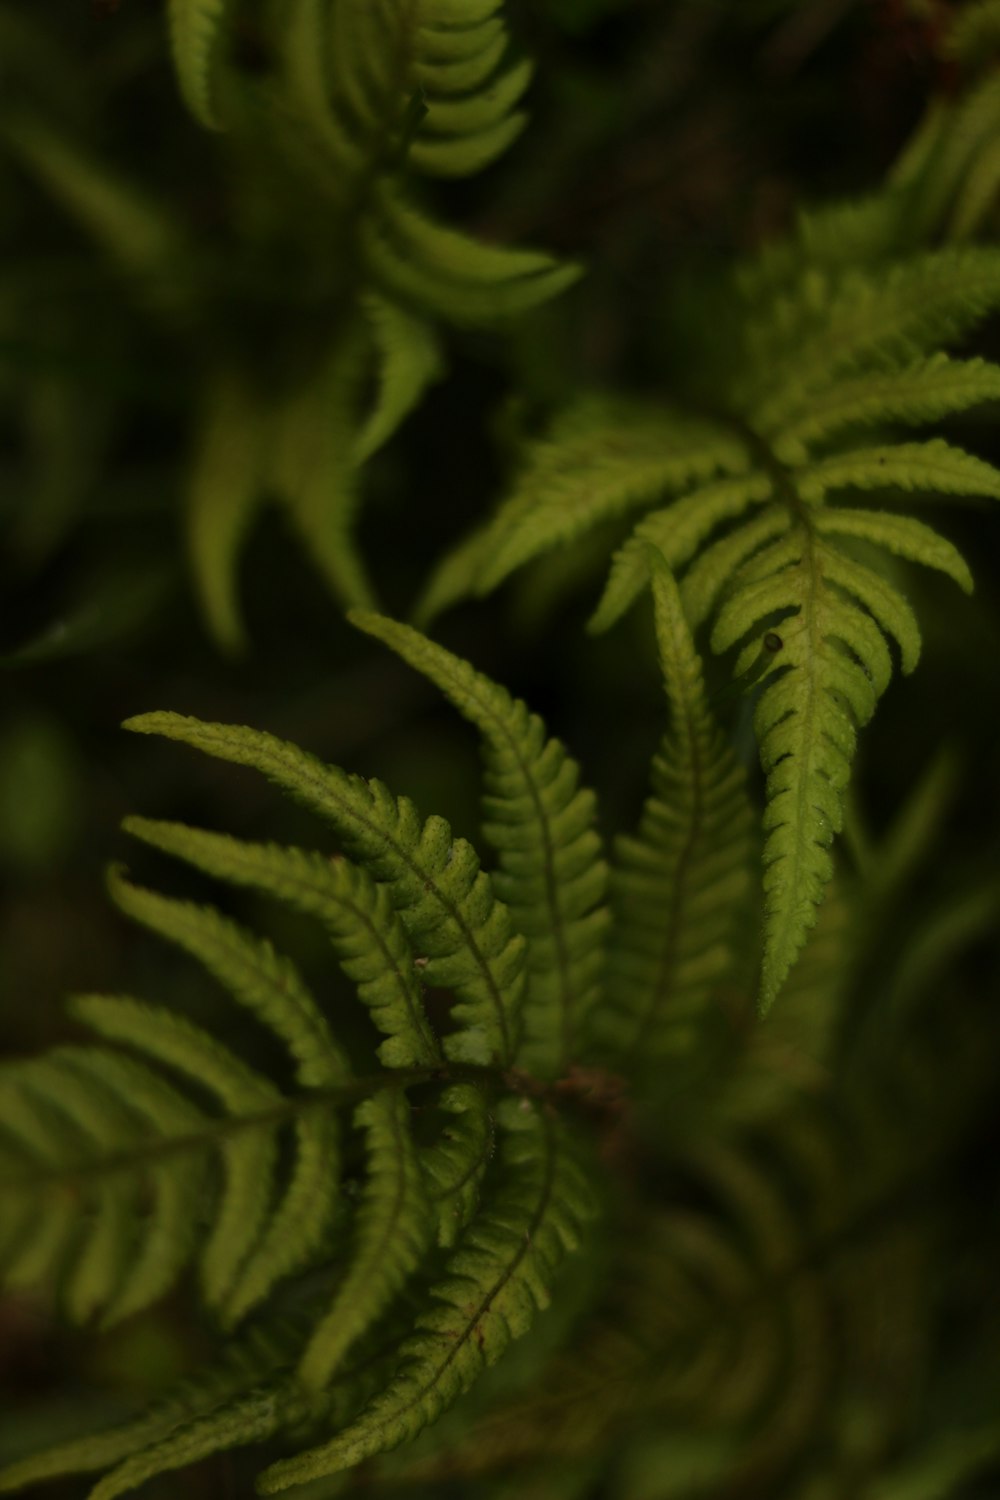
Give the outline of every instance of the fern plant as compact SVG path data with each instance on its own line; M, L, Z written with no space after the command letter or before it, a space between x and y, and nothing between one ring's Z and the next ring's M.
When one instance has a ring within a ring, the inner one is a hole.
M441 817L423 820L410 802L262 733L154 713L129 722L133 731L161 734L266 775L334 828L341 854L249 843L176 824L129 818L128 833L216 878L254 889L320 921L379 1033L378 1068L355 1069L297 970L268 945L213 910L146 891L115 870L110 891L126 914L189 952L273 1033L289 1057L289 1082L280 1086L189 1020L131 998L81 996L72 1013L110 1046L70 1047L8 1070L3 1095L6 1177L5 1269L15 1287L60 1273L68 1313L109 1324L160 1297L195 1258L203 1297L225 1327L236 1327L280 1285L314 1267L338 1266L336 1286L321 1309L310 1296L310 1333L290 1365L287 1333L239 1363L248 1385L217 1375L165 1415L16 1464L0 1478L5 1488L61 1471L118 1464L93 1493L106 1497L209 1450L336 1418L336 1436L267 1470L260 1485L275 1490L352 1464L413 1437L525 1331L594 1213L594 1139L615 1066L635 1072L698 1048L690 1033L736 960L728 933L749 887L746 865L750 816L741 774L713 736L698 665L671 574L655 562L658 634L672 719L639 838L622 846L617 921L605 901L609 875L577 765L522 703L413 629L369 613L354 618L435 681L483 736L486 784L484 835L499 853L495 878ZM350 1116L364 1140L365 1186L353 1204L342 1194L340 1160L356 1150ZM431 1026L423 999L425 985L451 994L445 1026ZM674 917L665 935L649 917L668 888ZM603 958L610 930L618 953L606 1002ZM690 806L697 825L680 835L670 824ZM189 1215L195 1197L206 1203L200 1224ZM415 1093L426 1128L414 1132ZM274 1360L260 1395L262 1357Z
M262 773L331 827L340 852L255 843L176 823L129 817L127 833L214 880L251 890L319 922L380 1042L342 1042L293 963L217 910L143 889L114 868L109 889L125 914L198 961L278 1045L266 1073L183 1014L129 997L81 995L71 1013L98 1038L7 1066L0 1080L4 1214L0 1258L9 1287L56 1283L67 1315L107 1327L158 1300L194 1265L202 1300L227 1334L222 1357L130 1421L49 1447L0 1469L2 1491L76 1472L107 1471L90 1493L104 1500L223 1449L268 1441L286 1450L258 1476L258 1491L271 1494L366 1463L392 1482L392 1450L422 1438L404 1468L411 1482L446 1483L559 1457L586 1491L596 1472L643 1463L656 1433L681 1496L692 1482L783 1485L863 1385L878 1391L866 1453L839 1453L835 1493L881 1474L900 1446L917 1379L912 1346L869 1347L870 1301L888 1266L895 1328L920 1324L932 1231L898 1224L893 1206L934 1176L983 1094L982 1052L975 1038L837 1060L832 1029L852 943L883 944L883 912L943 813L947 788L936 767L890 834L846 926L832 901L772 1023L755 1032L745 1003L718 1029L745 984L754 822L743 773L713 722L680 591L661 555L648 551L657 638L670 717L639 828L605 860L577 765L521 702L411 627L362 611L354 621L429 677L481 734L485 771L484 836L498 854L494 877L441 817L423 820L412 803L261 732L154 712L127 725ZM527 1362L539 1383L528 1400L515 1389L451 1429L447 1411L530 1328L580 1247L590 1271L573 1297L586 1359L543 1337ZM956 1118L922 1128L944 1055L966 1094ZM995 1451L990 1428L945 1445L944 1470L974 1468ZM847 1318L851 1329L829 1350L827 1324ZM608 1159L626 1169L620 1189L607 1182ZM653 1185L665 1169L672 1185L665 1204Z
M438 324L481 327L513 317L549 299L575 280L579 270L546 254L484 243L440 222L416 196L420 177L468 177L496 159L520 134L527 116L517 107L532 77L529 63L513 60L500 0L391 0L366 7L303 0L263 9L252 31L262 65L251 68L240 45L246 23L233 7L211 0L177 0L167 9L173 58L183 98L200 126L224 135L224 222L206 251L195 226L89 153L38 109L11 104L0 119L2 147L94 240L170 348L175 348L197 393L193 450L185 483L187 538L204 617L219 643L233 649L244 640L236 586L239 554L262 502L278 497L332 591L343 604L372 603L372 590L353 537L361 470L443 373L445 357ZM70 390L66 420L84 423L80 394ZM51 547L70 517L50 517ZM277 294L271 284L277 264L282 282ZM232 323L234 297L244 326ZM24 316L10 309L15 331Z
M695 628L711 622L711 648L722 653L738 645L733 672L743 687L756 686L755 726L769 796L764 843L766 930L760 1001L763 1011L771 1006L806 938L832 871L829 847L841 824L858 731L869 721L893 674L892 644L905 674L917 664L921 638L913 611L879 554L934 568L971 592L972 574L953 545L924 522L898 511L913 497L1000 497L1000 470L945 440L893 441L884 432L891 425L925 426L1000 396L1000 368L985 359L960 360L940 352L996 306L1000 297L1000 256L992 249L943 249L867 267L851 258L854 218L827 210L816 222L806 217L792 245L767 252L738 275L734 309L725 314L732 342L718 385L689 412L681 404L594 397L570 408L527 454L512 492L489 523L443 562L420 607L425 619L469 591L486 595L517 569L607 520L645 512L617 553L591 625L598 632L614 624L646 586L650 544L678 571L686 612ZM897 508L872 508L869 496Z

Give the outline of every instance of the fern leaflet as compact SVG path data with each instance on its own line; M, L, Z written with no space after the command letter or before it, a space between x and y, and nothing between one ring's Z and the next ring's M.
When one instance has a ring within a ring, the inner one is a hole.
M378 881L386 884L412 943L423 949L426 981L453 988L457 1001L452 1013L463 1027L444 1044L451 1058L483 1063L511 1061L519 1032L524 975L524 940L512 934L508 911L498 899L470 844L453 838L447 821L435 816L423 823L409 799L395 799L384 786L323 765L294 746L250 729L207 724L163 712L131 719L125 726L138 732L164 734L227 761L256 768L336 828L350 853L363 860Z

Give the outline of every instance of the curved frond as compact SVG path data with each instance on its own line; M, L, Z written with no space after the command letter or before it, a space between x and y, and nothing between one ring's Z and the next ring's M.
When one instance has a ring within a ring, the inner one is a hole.
M500 1357L512 1340L522 1336L549 1299L553 1275L566 1253L576 1248L582 1227L594 1210L592 1193L564 1128L534 1105L509 1117L498 1163L505 1180L463 1236L447 1267L445 1279L434 1288L412 1336L403 1345L399 1367L391 1381L349 1425L328 1443L270 1467L257 1481L261 1493L272 1493L341 1470L412 1438L469 1387L483 1369Z
M749 894L753 820L743 773L709 713L700 663L684 616L677 586L661 555L647 550L647 567L651 570L659 651L670 711L670 726L652 766L652 788L637 835L616 840L612 880L615 921L610 960L608 1046L631 1063L655 1075L665 1061L689 1049L735 967L731 943L741 907Z
M433 1222L421 1164L411 1133L409 1105L403 1091L386 1089L358 1106L356 1123L367 1130L368 1180L359 1208L349 1264L329 1309L318 1321L300 1362L298 1375L308 1389L325 1387L356 1338L372 1325L422 1260L431 1241Z
M226 39L226 28L232 0L169 0L168 18L174 61L184 99L195 118L206 128L219 129L221 124L216 105L216 77Z
M869 720L891 670L884 646L876 647L873 624L896 637L902 651L904 671L913 668L919 648L919 635L911 610L891 586L868 569L841 556L817 535L802 529L764 551L747 566L717 617L712 639L713 649L722 650L752 634L756 637L772 622L777 645L755 712L755 726L767 781L768 806L765 815L765 945L761 993L761 1009L769 1008L802 945L833 869L828 849L843 820L843 798L859 728ZM756 638L747 647L737 669L760 647Z
M465 840L453 838L446 820L434 816L423 823L410 800L394 798L384 786L324 765L296 747L248 728L207 724L175 714L146 714L127 721L126 727L138 732L163 734L223 760L256 768L334 827L351 855L362 861L377 882L386 884L412 944L427 961L423 972L428 983L451 988L457 998L451 1015L463 1028L446 1039L446 1052L455 1060L510 1063L519 1034L524 975L524 940L512 933L509 912L499 900L472 847Z
M607 874L595 825L594 793L579 787L579 769L558 740L548 738L542 721L518 700L463 661L410 627L373 614L352 612L352 622L387 645L434 682L483 736L485 807L484 836L499 850L499 868L492 879L517 928L527 939L527 986L523 1009L524 1039L513 1061L541 1077L556 1076L569 1064L586 1036L597 1002L607 916L603 903Z

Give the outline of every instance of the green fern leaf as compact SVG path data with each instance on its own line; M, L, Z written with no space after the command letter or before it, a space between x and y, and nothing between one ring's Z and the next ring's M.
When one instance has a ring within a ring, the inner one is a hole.
M329 1443L272 1466L257 1481L261 1493L273 1493L340 1470L412 1438L447 1407L532 1324L536 1310L548 1304L553 1275L567 1252L576 1248L583 1225L594 1211L591 1191L562 1126L525 1101L525 1108L509 1115L500 1164L507 1180L465 1233L446 1270L446 1279L433 1290L428 1309L418 1316L416 1332L404 1344L397 1374L361 1414Z
M739 570L767 545L776 541L789 530L791 519L784 507L770 504L764 511L705 548L686 572L681 589L685 613L692 627L696 629L708 619L720 595Z
M354 611L350 621L383 642L432 680L483 736L485 775L485 837L499 850L500 862L493 884L509 908L515 926L527 939L527 986L523 1014L525 1035L514 1061L539 1077L556 1076L568 1066L585 1036L597 1001L607 914L603 904L607 874L595 828L594 793L579 788L579 769L558 740L548 738L541 720L499 686L411 628L377 615Z
M123 829L137 838L217 878L252 888L322 922L349 978L358 985L358 996L370 1011L374 1022L388 1039L379 1049L379 1057L385 1067L406 1068L437 1065L442 1060L440 1047L424 1012L419 981L404 930L392 907L387 888L376 885L364 871L342 859L331 860L303 849L254 844L182 825L134 817L124 820Z
M174 61L185 102L198 122L209 129L218 129L221 125L216 102L217 80L231 0L169 0L168 16Z
M1000 469L940 439L924 442L850 450L817 460L797 474L799 491L803 499L811 502L820 500L829 492L850 487L864 489L896 488L930 494L981 496L1000 499Z
M355 1120L368 1131L368 1182L357 1216L356 1239L348 1269L338 1287L334 1301L315 1328L300 1362L299 1375L307 1389L324 1388L357 1337L370 1327L422 1261L431 1241L433 1224L422 1168L411 1134L409 1106L401 1090L385 1090L360 1104Z
M365 298L365 306L379 358L379 394L376 404L356 438L353 453L354 464L361 465L392 436L396 429L418 402L429 384L440 378L444 370L440 346L428 324L412 316L392 302L372 294Z
M64 1250L63 1227L75 1220L77 1167L105 1155L113 1172L115 1161L137 1149L135 1140L182 1140L204 1136L208 1119L172 1086L145 1067L121 1055L77 1047L51 1056L89 1088L89 1100L69 1135L65 1133L70 1119L59 1100L81 1099L79 1087L66 1097L43 1061L29 1066L18 1087L0 1091L0 1118L31 1155L28 1162L10 1164L5 1193L17 1231L4 1246L0 1259L7 1284L36 1285L59 1274ZM196 1231L189 1205L203 1190L207 1162L195 1152L159 1157L155 1149L142 1162L149 1200L147 1218L137 1239L130 1220L125 1238L129 1263L102 1307L92 1305L106 1327L155 1301L171 1287L195 1249ZM122 1133L111 1140L105 1130L93 1134L88 1119L95 1102L111 1121L124 1109ZM99 1194L102 1176L100 1168L84 1177ZM111 1243L108 1253L117 1270L120 1247Z
M678 588L662 556L647 549L647 565L652 571L657 637L671 717L670 728L653 763L652 788L637 835L616 840L612 887L616 919L610 961L609 1003L613 1013L606 1018L607 1045L633 1064L655 1075L665 1062L688 1049L733 970L732 929L750 889L753 819L743 774L708 711L700 663L684 617Z
M216 641L228 651L236 651L245 643L236 590L236 563L242 540L263 497L262 418L242 380L223 374L208 390L201 432L189 480L187 502L189 543L196 583L207 623Z
M759 553L738 577L734 592L718 614L712 638L713 649L723 650L773 618L780 648L773 657L755 713L755 726L767 779L768 806L765 815L765 944L760 1001L763 1011L770 1006L801 947L833 870L828 849L843 820L843 797L858 730L870 717L891 670L885 650L872 651L873 623L857 605L862 603L880 628L894 635L899 642L904 670L912 670L919 650L919 636L913 614L896 590L861 564L849 562L816 536L799 530ZM737 671L760 647L752 640L737 665Z
M972 576L967 564L954 546L930 527L914 519L882 512L841 508L820 510L816 517L817 530L823 535L852 537L886 549L906 559L941 571L951 578L967 593L971 594L974 586Z
M205 724L175 714L147 714L127 721L126 728L176 739L221 759L256 768L335 827L349 852L363 862L377 881L386 883L412 944L427 961L424 971L427 982L452 989L457 1000L452 1013L463 1029L446 1039L446 1049L453 1060L509 1063L516 1047L524 979L524 941L512 934L508 911L497 899L473 849L463 840L455 840L446 821L433 817L423 824L409 799L396 799L377 781L368 782L322 764L298 749L265 734L244 728Z

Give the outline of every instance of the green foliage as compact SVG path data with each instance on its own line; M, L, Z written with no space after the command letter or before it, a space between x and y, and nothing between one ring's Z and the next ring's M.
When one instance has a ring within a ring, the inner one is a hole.
M990 317L1000 300L997 4L856 7L768 0L709 7L544 0L170 0L157 16L126 0L95 0L59 29L0 4L0 217L15 252L0 278L0 378L11 545L0 566L11 625L0 652L11 709L0 739L0 854L11 901L0 913L0 987L15 1054L0 1071L0 1487L110 1498L133 1490L259 1493L493 1500L977 1499L996 1488L1000 1313L995 1291L996 821L996 574L988 540L1000 479L991 410L1000 393ZM202 617L225 650L246 648L241 579L254 577L254 664L210 665L172 592L170 522L178 489ZM112 913L86 895L122 790L157 817L126 817L135 867L111 866ZM357 633L340 628L266 531L275 500ZM222 762L189 779L173 749L106 736L107 721L158 699L186 707L126 721ZM511 168L491 171L525 126L523 43L539 60L538 127ZM476 731L484 765L479 834L457 727L428 684ZM527 318L578 274L522 238L592 262L584 295ZM932 97L881 187L869 164L892 156L923 82ZM368 564L394 600L416 597L415 627L376 611ZM606 577L582 656L573 596ZM459 603L450 650L421 632ZM290 796L265 843L267 780ZM68 1037L44 1004L69 983ZM441 559L440 538L465 523L472 531Z
M89 154L72 132L33 109L0 119L0 142L128 280L139 308L181 360L194 393L194 451L183 488L193 572L206 621L219 644L233 651L245 643L235 580L242 546L264 501L278 498L333 593L344 603L371 604L373 593L353 539L362 468L442 374L444 361L434 322L478 326L514 317L555 295L577 278L578 270L545 254L487 244L441 223L416 195L417 178L474 175L508 149L527 121L517 106L531 79L528 63L512 62L500 4L383 1L365 9L310 0L263 8L252 24L227 0L171 0L168 17L173 60L183 99L198 123L225 138L214 159L225 170L226 220L205 249L183 211L170 215L121 171ZM268 306L270 263L302 287L302 307ZM255 226L252 255L228 287L228 260L246 224ZM240 61L247 28L259 27L262 70ZM249 338L222 328L232 299L243 300ZM46 545L53 547L73 517L61 503Z
M885 267L817 267L803 233L797 255L771 256L741 277L740 358L730 364L709 404L719 413L709 427L697 409L687 421L668 408L658 424L646 411L613 409L599 422L592 407L578 407L537 446L496 518L443 566L428 595L437 608L470 589L486 594L518 566L611 515L642 507L649 511L617 553L592 626L601 631L615 622L646 586L650 544L679 571L685 610L696 627L712 620L711 647L721 653L737 645L736 677L762 663L754 723L767 785L764 855L765 938L759 1005L768 1010L797 958L833 870L829 848L843 824L844 801L859 730L869 721L893 671L887 637L896 644L904 673L916 666L921 638L912 610L892 578L870 566L856 543L937 569L971 592L972 574L954 547L925 523L887 511L842 506L844 493L876 491L898 504L904 494L1000 497L1000 470L939 438L918 442L859 446L858 434L894 421L919 426L996 397L1000 370L981 359L965 362L943 356L934 346L955 339L1000 301L1000 253L984 249L928 251ZM681 495L663 509L650 508L672 490ZM837 240L826 238L823 257L837 254Z

